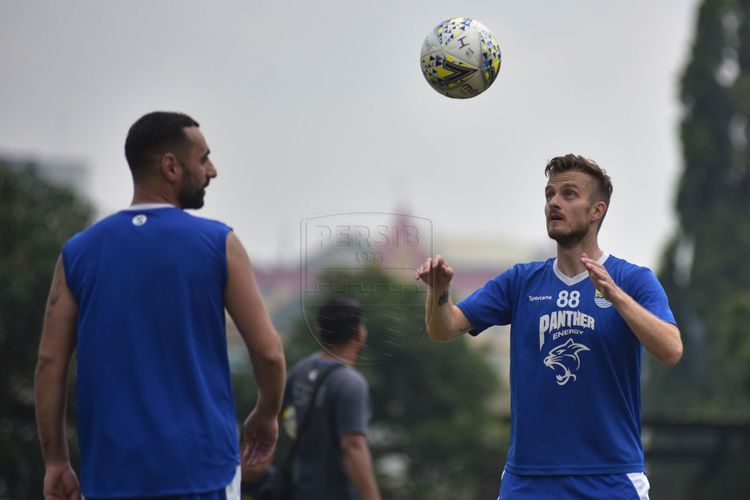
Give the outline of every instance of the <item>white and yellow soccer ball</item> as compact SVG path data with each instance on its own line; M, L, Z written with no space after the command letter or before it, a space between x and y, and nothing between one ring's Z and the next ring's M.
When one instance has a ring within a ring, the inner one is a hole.
M496 79L501 63L501 53L495 37L482 23L470 18L451 18L437 25L426 37L421 50L421 68L424 76L433 89L442 94L454 98L470 98L484 92Z

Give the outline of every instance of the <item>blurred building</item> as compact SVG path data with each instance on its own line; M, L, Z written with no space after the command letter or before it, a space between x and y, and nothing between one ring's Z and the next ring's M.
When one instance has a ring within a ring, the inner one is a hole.
M431 246L432 251L445 257L455 271L451 290L453 301L457 302L517 262L546 259L555 252L553 246L533 246L490 236L460 235L436 235ZM303 279L306 269L301 262L291 262L285 265L255 266L255 276L273 323L283 338L301 316ZM476 338L472 343L486 355L506 390L509 386L509 327L493 327ZM423 247L412 247L405 246L398 248L386 248L384 260L394 269L415 269L426 257ZM325 262L335 263L347 257L334 248L315 257L314 265L320 268L326 267ZM233 356L235 363L246 366L247 358L243 348ZM396 228L407 223L409 217L395 215L391 225ZM238 335L231 335L230 340L238 347L243 347ZM506 397L498 402L502 410L508 410L509 402ZM396 272L393 278L403 280L407 273ZM415 285L412 277L407 285Z

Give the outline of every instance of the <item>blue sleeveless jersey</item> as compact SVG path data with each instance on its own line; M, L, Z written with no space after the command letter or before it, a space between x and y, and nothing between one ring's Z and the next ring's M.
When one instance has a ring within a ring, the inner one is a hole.
M226 239L230 228L218 222L195 217L172 207L120 211L71 238L64 248L63 257L67 283L78 304L77 343L77 425L81 456L81 484L84 495L94 497L152 496L204 492L223 488L233 479L239 460L238 435L227 354L223 293L227 282Z
M557 269L555 258L543 262L518 264L492 280L457 305L474 328L474 335L493 325L511 325L510 348L511 434L506 470L518 475L565 475L628 473L644 471L644 461L640 435L640 394L641 344L614 306L595 289L586 272L569 279ZM616 283L640 304L662 320L675 323L665 292L651 271L606 254L601 261Z

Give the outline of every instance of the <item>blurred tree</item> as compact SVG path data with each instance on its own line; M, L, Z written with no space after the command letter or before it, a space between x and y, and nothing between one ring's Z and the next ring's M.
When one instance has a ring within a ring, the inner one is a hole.
M665 368L650 360L645 391L644 412L668 414L676 418L700 417L717 422L750 417L750 337L746 327L750 317L750 162L748 118L750 114L750 0L704 0L700 5L691 55L681 79L681 98L684 112L680 129L684 166L677 193L678 230L666 250L660 275L681 328L685 350L682 361L674 368ZM750 443L733 439L732 443L717 441L710 456L693 462L694 470L688 475L674 465L653 462L651 470L664 487L665 498L747 498L750 476L736 472L747 468ZM664 437L655 432L653 442L664 443Z
M705 0L700 8L692 54L681 81L681 94L684 111L681 132L685 168L679 183L677 201L679 229L666 250L661 277L683 332L685 351L684 359L674 368L666 369L653 365L648 390L650 410L665 411L676 408L695 414L713 414L718 411L740 415L750 415L750 393L747 382L750 372L750 364L740 361L737 354L750 349L750 335L735 334L742 315L747 312L747 295L750 291L750 155L748 149L748 117L750 113L750 0Z
M66 240L89 223L93 214L92 208L68 189L52 186L42 181L36 173L33 165L12 169L0 159L0 498L42 498L42 480L44 471L36 435L33 393L34 371L42 319L55 262Z
M508 428L491 409L491 399L499 395L498 375L491 369L483 355L466 339L462 338L448 344L437 344L414 332L424 332L424 294L415 287L403 286L379 269L374 268L352 273L330 274L325 281L333 285L327 293L323 293L311 304L305 304L306 318L314 318L316 307L338 293L356 299L363 303L363 313L369 334L364 366L359 368L369 380L373 405L371 443L383 496L390 499L471 500L496 497L500 470L508 443ZM320 348L311 333L312 325L300 317L285 343L288 367ZM394 345L394 338L411 339L402 345Z

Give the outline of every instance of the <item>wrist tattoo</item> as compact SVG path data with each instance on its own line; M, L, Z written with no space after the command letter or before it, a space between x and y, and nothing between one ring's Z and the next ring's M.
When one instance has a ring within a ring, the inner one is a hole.
M438 301L438 305L441 306L447 303L449 299L449 294L448 290L446 290L439 296Z

